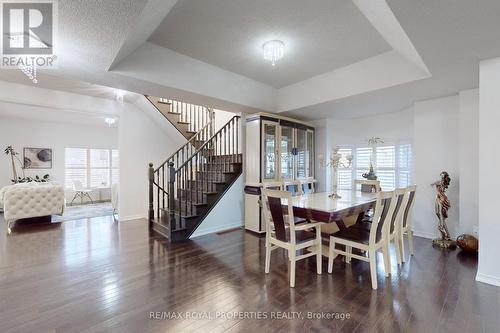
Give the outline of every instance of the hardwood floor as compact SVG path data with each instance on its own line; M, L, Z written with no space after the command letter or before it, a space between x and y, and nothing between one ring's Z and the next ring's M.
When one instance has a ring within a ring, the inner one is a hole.
M321 332L499 332L500 289L475 282L477 259L457 251L445 252L432 248L430 241L417 237L415 243L416 255L399 270L393 261L393 276L384 278L383 263L379 255L378 291L371 290L368 264L354 260L350 266L337 259L332 274L327 274L325 259L323 273L318 277L313 257L297 263L296 288L289 288L286 256L279 250L273 251L271 273L264 274L264 240L241 230L206 236L171 246L149 233L145 220L117 223L111 216L51 225L16 227L12 235L6 236L4 219L0 216L0 332L224 332ZM351 317L345 320L323 319L307 319L307 311L318 314L338 312L347 314ZM278 312L300 312L305 319L270 319ZM222 315L257 316L257 312L268 319L219 318ZM163 319L169 312L172 317L182 315L182 319ZM196 314L213 318L185 318Z

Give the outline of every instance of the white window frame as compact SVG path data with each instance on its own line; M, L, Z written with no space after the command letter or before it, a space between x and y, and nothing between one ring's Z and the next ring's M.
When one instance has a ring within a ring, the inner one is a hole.
M65 176L64 183L66 188L72 188L72 184L67 184L66 174L66 170L71 169L81 170L85 170L86 188L92 189L103 188L111 188L115 184L113 181L113 171L119 171L119 162L120 154L118 149L100 148L74 147L65 147ZM86 167L67 167L66 162L66 155L67 149L77 149L86 150ZM109 157L109 167L91 167L91 150L103 150L108 151ZM91 186L91 170L106 170L109 169L109 183L106 187L98 186ZM113 162L113 152L118 152L118 164L116 167Z

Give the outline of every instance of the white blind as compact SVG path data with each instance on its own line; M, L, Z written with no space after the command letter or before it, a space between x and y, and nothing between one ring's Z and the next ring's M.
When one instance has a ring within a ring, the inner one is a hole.
M362 174L369 172L370 162L372 158L376 174L383 190L391 190L397 187L406 187L412 184L412 145L406 143L399 145L388 145L380 146L375 148L369 147L344 148L339 151L346 154L350 152L355 151L353 163L354 169L348 169L339 167L338 180L339 189L350 189L354 179L363 179ZM361 186L357 186L358 191Z
M93 168L109 168L110 166L110 152L109 150L101 149L91 149L90 152L90 167Z
M119 150L99 149L73 148L65 148L65 186L69 188L73 187L73 182L77 180L81 182L83 186L87 188L106 187L119 182Z
M359 169L365 169L365 171L368 171L370 165L370 161L372 150L370 147L364 147L362 148L357 148L356 151L356 157L355 155L356 161L356 168Z
M110 184L110 170L109 168L103 169L97 169L94 168L90 169L90 186L93 187L108 187Z
M396 173L395 146L391 145L392 146L386 146L376 147L375 152L376 152L375 163L377 172L376 173L381 186L382 190L390 190L396 187Z
M87 149L77 148L66 148L65 151L65 162L66 168L86 168L87 166Z
M412 182L411 178L412 162L412 149L411 144L404 144L399 146L399 175L399 187L405 187L409 186Z
M341 154L341 166L339 166L338 171L338 188L341 189L351 189L352 187L352 164L350 167L346 167L342 166L342 164L346 166L348 165L348 161L346 157L349 155L352 155L352 149L348 148L343 148L339 150L339 154Z
M88 186L87 181L87 149L77 148L65 148L65 187L72 188L74 181L80 181L84 187Z

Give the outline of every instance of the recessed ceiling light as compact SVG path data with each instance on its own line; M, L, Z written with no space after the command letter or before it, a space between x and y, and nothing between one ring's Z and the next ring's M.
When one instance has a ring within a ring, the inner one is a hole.
M274 65L275 67L276 62L284 57L285 49L285 45L283 41L277 40L272 40L265 42L262 47L263 49L263 55L264 59L270 61L273 67Z

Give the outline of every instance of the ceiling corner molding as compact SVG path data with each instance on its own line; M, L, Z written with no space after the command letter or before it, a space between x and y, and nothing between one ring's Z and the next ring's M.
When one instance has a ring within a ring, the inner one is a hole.
M126 38L112 62L109 66L107 70L112 71L117 65L119 63L147 41L147 40L174 6L177 2L177 0L148 0L142 11L136 20L134 26L130 29L128 37Z

